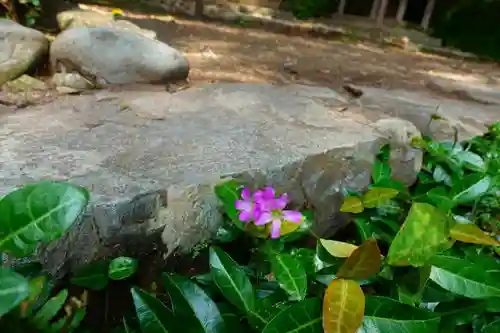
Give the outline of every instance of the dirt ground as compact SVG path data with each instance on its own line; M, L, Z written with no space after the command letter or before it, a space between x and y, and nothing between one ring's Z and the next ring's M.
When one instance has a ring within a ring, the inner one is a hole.
M228 26L220 23L205 22L177 19L171 23L160 19L135 17L129 19L143 28L156 31L159 39L184 51L191 63L190 83L194 85L207 82L267 82L276 84L297 83L312 85L319 85L335 88L347 83L392 89L430 90L427 84L432 73L438 73L442 75L467 76L474 75L493 79L500 76L500 65L492 63L469 62L421 53L411 53L397 49L383 48L377 45L364 42L352 42L334 41L310 37L292 36L268 32L262 30Z
M281 84L297 83L309 85L319 85L337 89L347 83L358 85L396 89L423 90L438 94L427 85L433 73L448 76L459 76L467 78L472 75L496 81L500 76L500 67L497 63L473 62L420 53L412 53L394 48L382 47L374 43L320 39L308 36L293 36L219 23L196 21L164 15L155 15L125 12L125 18L144 28L156 31L157 38L183 51L189 59L191 66L189 85L219 82L251 82ZM110 7L101 7L91 6L91 10L110 11Z

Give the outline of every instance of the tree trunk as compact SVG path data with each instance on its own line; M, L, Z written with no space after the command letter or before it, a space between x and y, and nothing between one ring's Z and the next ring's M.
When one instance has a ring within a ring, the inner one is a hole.
M396 15L396 19L399 24L403 24L404 22L404 18L408 3L408 0L400 0L397 13Z
M372 7L370 13L370 19L371 19L375 20L377 16L378 10L380 6L380 0L373 0Z
M204 13L204 0L195 0L195 15L198 19L199 18L203 17Z
M428 0L424 13L421 23L421 26L424 30L428 30L430 23L431 18L435 5L436 0Z
M343 15L345 11L346 1L348 0L340 0L339 3L337 11L338 16L339 15Z
M389 1L387 0L380 0L380 6L377 17L376 24L377 27L380 28L382 27L388 4Z

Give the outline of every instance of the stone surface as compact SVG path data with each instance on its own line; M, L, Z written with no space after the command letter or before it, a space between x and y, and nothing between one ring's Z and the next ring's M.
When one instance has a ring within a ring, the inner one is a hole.
M346 100L328 88L293 85L280 87L256 84L216 84L186 90L172 94L156 91L102 91L80 96L65 96L51 104L29 107L13 113L0 115L0 148L1 196L21 184L42 179L68 180L86 187L92 192L92 202L85 217L60 241L44 249L40 255L54 273L62 273L91 259L112 253L117 245L125 251L131 242L146 241L161 235L167 251L186 250L211 236L222 221L212 187L224 178L232 177L244 181L252 187L271 185L289 194L295 206L310 204L316 213L316 233L332 234L349 220L339 212L344 187L361 190L368 185L374 155L382 144L392 142L396 153L392 162L398 177L409 184L414 178L415 165L422 162L420 156L405 145L421 128L420 123L432 113L432 107L416 104L427 100L423 96L363 88L365 107L361 109L353 105L342 113ZM483 120L490 112L484 105L474 110L474 117ZM463 102L457 108L470 111L474 106ZM442 101L445 110L455 102ZM396 116L403 119L387 119Z
M63 11L57 14L57 21L60 29L65 30L73 28L81 28L85 27L88 28L101 27L118 29L137 33L152 39L156 39L156 32L151 30L143 29L131 22L114 18L111 13L100 13L92 11L82 10L70 10L66 11Z
M487 84L482 82L472 81L461 81L436 77L432 77L428 82L428 86L439 91L446 93L455 94L474 101L485 104L491 104L500 105L500 84Z
M64 87L73 89L75 91L81 91L95 88L95 84L94 84L79 74L77 73L55 73L52 78L52 83L58 88Z
M3 88L8 90L10 92L29 92L38 90L39 91L43 91L49 89L46 83L38 79L32 77L28 75L22 75L16 79L5 83Z
M55 68L63 67L67 72L76 71L94 83L103 84L156 83L167 83L185 79L189 73L189 63L186 57L179 51L163 43L132 32L108 28L74 28L62 32L51 45L50 52L51 62Z
M6 82L16 78L22 75L29 69L36 65L41 58L47 54L49 45L48 39L39 31L25 27L10 20L0 18L0 87Z

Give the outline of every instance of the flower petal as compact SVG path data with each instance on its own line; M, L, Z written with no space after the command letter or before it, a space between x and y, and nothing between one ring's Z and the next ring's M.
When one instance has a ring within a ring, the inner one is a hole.
M243 222L248 222L252 221L253 217L251 213L247 211L242 211L239 215L239 220Z
M263 225L268 223L272 221L272 216L270 212L265 211L260 214L260 215L255 221L255 225Z
M242 199L246 201L250 201L252 200L252 196L250 190L248 188L244 188L241 193L241 195Z
M278 219L273 219L271 227L271 238L278 238L280 237L280 233L281 221Z
M288 222L297 223L301 223L303 219L303 215L300 212L291 210L284 210L282 213L283 219Z
M273 200L272 209L275 210L281 210L285 208L289 201L288 196L287 194L284 194L279 197Z
M271 186L267 186L261 191L262 195L262 199L267 200L271 200L275 198L275 191L273 187Z
M241 211L245 211L249 212L252 210L253 204L252 202L243 200L236 200L235 203L235 208Z

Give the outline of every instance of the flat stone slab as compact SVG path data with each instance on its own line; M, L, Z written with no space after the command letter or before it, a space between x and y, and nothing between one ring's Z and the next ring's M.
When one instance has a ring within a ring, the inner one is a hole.
M143 91L102 91L87 95L62 97L53 103L31 107L11 113L0 113L0 171L1 175L0 194L5 194L23 184L44 179L68 180L88 188L92 195L92 203L85 217L60 241L42 250L39 255L55 273L61 273L97 257L110 254L117 244L127 249L127 242L163 232L163 240L168 252L178 249L185 250L210 237L222 221L212 186L226 177L238 178L254 186L271 185L289 193L296 205L310 204L315 209L319 230L331 233L347 222L338 212L344 188L362 189L368 185L374 155L384 142L395 143L394 171L400 180L412 182L422 157L407 146L412 136L418 135L433 112L432 97L424 109L419 103L426 100L422 96L398 94L382 90L366 89L360 106L327 88L292 85L283 87L261 84L213 84L175 93ZM484 115L485 122L493 111L481 106L472 116ZM400 120L384 122L379 119L397 116L411 121ZM479 126L468 128L467 136L482 130ZM460 110L472 107L462 102ZM395 115L393 105L400 111Z

